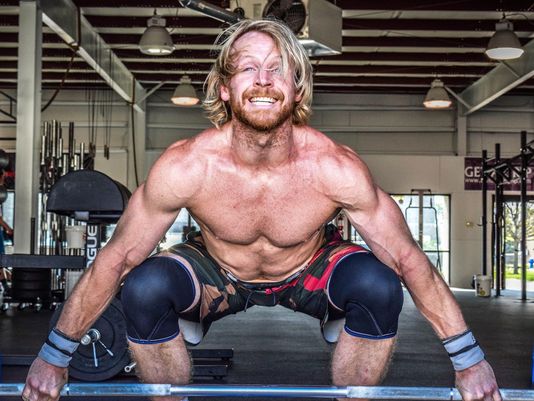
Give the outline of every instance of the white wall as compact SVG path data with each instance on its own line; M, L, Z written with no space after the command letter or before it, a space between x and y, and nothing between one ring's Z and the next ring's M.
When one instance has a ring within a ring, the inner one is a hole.
M473 274L480 273L481 267L482 239L482 231L477 225L481 216L481 196L479 191L464 191L463 172L465 158L456 156L429 156L363 155L363 159L368 165L376 182L388 193L408 193L413 189L428 189L437 194L449 194L451 198L451 255L451 264L450 285L457 287L469 288Z
M378 184L390 193L409 193L412 188L429 188L435 193L451 195L451 285L468 288L473 274L481 271L481 231L478 225L481 215L481 192L463 190L464 154L459 155L456 110L428 111L421 106L423 96L407 95L316 95L311 124L334 139L355 149L368 164ZM503 97L484 109L467 117L467 156L480 156L482 149L487 149L491 155L495 143L501 143L503 157L515 155L519 152L519 130L534 132L534 100L529 97ZM160 91L148 98L146 120L146 154L145 165L147 170L166 147L177 140L189 137L210 126L200 107L178 108L167 102L171 93ZM113 110L112 139L112 155L110 161L102 159L103 134L99 133L97 168L124 184L128 176L129 134L128 108L120 99L116 99ZM86 92L63 91L53 106L43 114L42 120L76 121L76 140L87 140L88 107L84 101ZM13 128L0 123L0 146L10 150L9 141L3 142L2 138L16 135ZM529 134L528 140L534 139L534 134Z

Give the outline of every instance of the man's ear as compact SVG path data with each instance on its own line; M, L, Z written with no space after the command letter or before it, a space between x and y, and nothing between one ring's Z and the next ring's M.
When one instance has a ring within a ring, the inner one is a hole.
M221 85L220 90L220 97L223 101L227 102L226 101L230 100L229 89L225 85Z

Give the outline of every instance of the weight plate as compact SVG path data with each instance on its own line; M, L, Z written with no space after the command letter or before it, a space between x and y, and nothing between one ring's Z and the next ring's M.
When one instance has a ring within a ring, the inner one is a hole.
M110 305L95 323L90 327L99 331L101 335L101 339L93 344L79 346L70 363L69 372L70 376L80 380L93 382L106 380L111 378L121 372L130 361L130 356L128 350L126 334L126 324L123 313L121 303L118 299L114 299ZM62 308L60 307L54 314L51 321L51 327L54 327L60 315ZM96 352L97 367L95 365L95 360L94 352ZM112 356L106 351L106 347L114 355Z

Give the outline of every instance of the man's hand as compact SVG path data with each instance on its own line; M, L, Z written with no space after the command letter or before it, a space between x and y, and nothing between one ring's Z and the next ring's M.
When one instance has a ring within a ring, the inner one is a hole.
M477 364L467 369L456 372L456 386L461 394L464 401L472 401L476 400L491 401L502 401L502 397L501 397L493 370L487 361L483 360Z
M37 357L32 364L27 375L25 387L22 392L22 399L25 401L38 401L42 400L51 401L55 401L59 399L60 392L68 377L67 368L57 367L48 363Z

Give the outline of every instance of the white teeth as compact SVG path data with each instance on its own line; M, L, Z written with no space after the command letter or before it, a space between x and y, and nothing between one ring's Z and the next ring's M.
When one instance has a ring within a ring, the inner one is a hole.
M266 97L255 97L250 99L250 101L254 103L267 103L271 104L275 102L275 100L274 98Z

